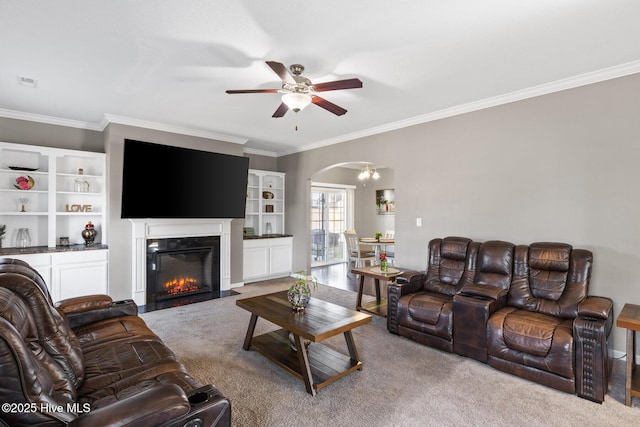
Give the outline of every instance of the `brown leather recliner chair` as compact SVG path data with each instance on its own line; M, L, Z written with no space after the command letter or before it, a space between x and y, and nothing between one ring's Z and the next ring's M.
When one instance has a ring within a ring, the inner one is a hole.
M453 352L453 297L460 290L464 283L470 282L467 261L469 251L477 250L477 245L470 239L462 237L447 237L434 239L429 242L429 262L425 274L418 272L399 278L388 286L388 302L387 327L390 332L406 337L423 344L450 352Z
M593 254L589 250L573 249L569 244L553 243L534 243L528 246L516 246L513 279L508 293L507 306L498 310L489 318L487 326L488 364L497 369L597 402L602 402L607 392L610 366L608 357L607 338L612 326L612 300L608 298L588 296Z
M192 378L176 357L137 315L137 308L132 301L114 302L105 294L65 300L54 308L42 277L22 261L2 259L0 265L0 401L18 405L23 411L4 411L0 413L0 425L23 426L32 425L49 426L143 425L166 426L201 425L231 426L231 409L229 400L211 384L203 385Z

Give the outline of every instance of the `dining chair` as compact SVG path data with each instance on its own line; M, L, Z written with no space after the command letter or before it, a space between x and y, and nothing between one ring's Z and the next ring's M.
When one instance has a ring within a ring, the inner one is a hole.
M354 268L364 267L368 261L370 265L374 265L376 261L375 251L367 250L361 248L357 233L353 230L348 230L344 232L345 240L347 244L347 249L349 256L349 265L354 262Z

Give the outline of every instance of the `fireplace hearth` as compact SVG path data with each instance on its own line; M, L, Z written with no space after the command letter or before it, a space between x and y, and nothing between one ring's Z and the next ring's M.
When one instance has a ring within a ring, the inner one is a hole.
M202 237L191 237L147 239L147 269L146 303L143 311L150 311L198 302L221 297L220 284L220 236L204 236Z

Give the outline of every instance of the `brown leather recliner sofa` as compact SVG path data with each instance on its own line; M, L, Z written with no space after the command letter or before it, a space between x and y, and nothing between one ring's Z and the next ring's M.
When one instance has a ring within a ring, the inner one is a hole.
M588 295L593 258L591 251L572 248L569 244L541 242L518 246L504 241L475 242L458 236L429 241L429 260L426 272L407 272L388 288L388 307L387 328L391 332L430 346L478 360L498 369L559 390L601 403L608 390L610 367L608 340L613 321L613 301L609 298Z
M231 402L214 386L201 384L192 378L173 353L137 314L137 307L132 300L114 302L107 295L95 295L64 300L54 306L42 277L24 262L5 258L0 260L0 379L0 398L4 406L0 414L0 425L23 426L231 426Z

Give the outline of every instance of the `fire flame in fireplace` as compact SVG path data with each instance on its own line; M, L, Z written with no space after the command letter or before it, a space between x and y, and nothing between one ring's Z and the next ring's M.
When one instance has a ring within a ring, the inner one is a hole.
M178 278L175 278L164 283L164 289L166 294L177 294L181 293L198 291L202 288L198 283L197 279L190 277L182 277Z

